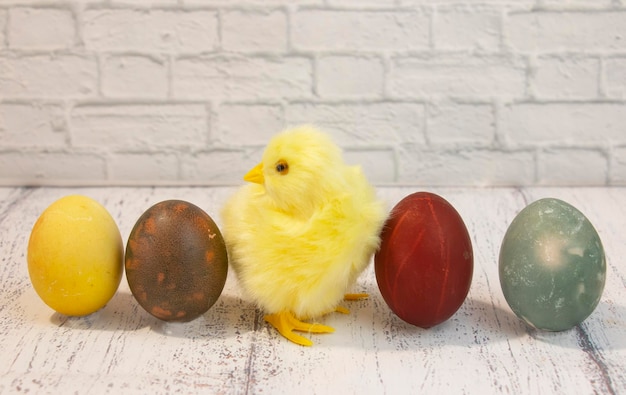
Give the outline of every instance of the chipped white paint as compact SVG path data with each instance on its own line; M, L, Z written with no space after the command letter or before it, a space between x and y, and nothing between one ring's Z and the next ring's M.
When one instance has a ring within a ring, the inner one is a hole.
M626 253L623 235L626 224L626 188L584 189L449 189L437 188L422 189L442 195L459 211L469 230L474 248L475 269L472 286L466 302L450 320L426 331L402 322L385 306L376 284L372 265L359 280L356 292L365 291L371 295L367 300L345 303L352 314L331 314L320 321L337 329L333 335L309 335L316 344L309 349L291 344L264 323L260 312L242 298L231 272L219 301L204 315L188 323L164 323L145 313L132 297L125 279L109 304L99 312L83 318L68 318L50 310L37 296L29 282L25 255L30 229L41 212L59 197L73 193L85 194L101 202L115 218L125 241L138 217L153 204L166 199L183 199L200 206L219 223L218 211L232 188L48 188L34 189L0 188L0 393L25 393L154 394L177 393L275 394L490 393L535 394L558 393L626 393L626 270L621 259ZM550 333L529 328L511 312L500 290L497 261L500 243L511 220L529 202L548 196L563 199L581 210L597 228L607 253L607 280L602 300L594 313L579 326L566 332ZM391 206L417 188L379 188L379 193Z

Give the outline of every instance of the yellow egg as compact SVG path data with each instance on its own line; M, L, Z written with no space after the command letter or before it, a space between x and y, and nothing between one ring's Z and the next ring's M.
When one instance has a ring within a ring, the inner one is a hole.
M105 208L93 199L79 195L72 195L61 198L49 206L36 221L30 236L27 258L29 275L35 291L48 306L60 313L71 316L81 316L90 314L102 308L114 295L120 283L123 271L123 242L118 228L114 220Z

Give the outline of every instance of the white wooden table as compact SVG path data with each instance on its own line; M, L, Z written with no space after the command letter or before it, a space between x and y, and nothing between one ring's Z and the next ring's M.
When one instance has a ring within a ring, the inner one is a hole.
M377 190L392 206L403 197L418 190L434 192L448 200L461 214L471 234L475 257L474 279L467 300L453 318L427 331L404 323L388 309L377 287L372 264L359 280L357 291L369 292L369 300L348 303L351 315L332 314L321 321L336 328L335 334L309 335L315 345L309 349L288 342L262 321L262 313L241 298L235 277L230 273L221 298L206 314L189 323L164 323L144 312L133 299L124 277L116 295L104 309L84 318L68 318L52 311L38 298L28 279L26 251L30 231L39 214L58 197L79 192L101 202L116 220L125 241L141 213L158 201L175 198L186 200L200 206L219 223L219 209L233 188L0 188L0 393L144 393L237 393L293 394L502 393L525 394L566 393L626 393L626 188L521 188L473 189L384 187ZM514 316L503 297L498 278L498 254L503 235L512 219L526 204L543 197L558 197L577 207L591 220L603 241L607 256L607 281L602 300L592 315L579 326L566 332L551 333L532 330Z

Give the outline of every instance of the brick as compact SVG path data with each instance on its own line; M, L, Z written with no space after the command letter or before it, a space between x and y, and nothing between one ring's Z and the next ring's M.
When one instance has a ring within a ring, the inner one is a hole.
M626 123L626 104L608 103L552 103L548 104L521 103L505 106L500 112L499 127L512 143L528 145L553 144L583 144L593 146L600 145L610 142L626 142L626 135L623 128Z
M281 10L274 11L227 11L222 14L222 46L224 50L231 51L286 51L287 47L287 18L285 12Z
M261 160L262 153L261 148L253 151L247 150L238 150L234 151L220 150L205 152L197 152L181 157L181 180L201 184L217 184L242 185L242 177L254 166Z
M501 9L495 8L458 6L452 7L438 8L433 21L433 38L435 49L454 50L466 50L479 49L493 51L498 50L500 46L501 36Z
M424 106L420 103L394 102L376 102L372 103L291 103L286 108L286 121L289 127L301 124L313 124L333 135L337 143L345 147L366 147L374 145L381 146L387 146L408 143L424 144Z
M108 157L109 179L116 181L132 181L136 183L143 184L159 181L170 181L178 179L179 168L177 155L165 153L114 153Z
M208 115L205 105L187 104L178 104L114 105L100 104L76 106L71 112L71 127L73 144L78 147L105 147L112 149L130 151L153 151L164 148L181 147L204 147L208 140Z
M8 28L8 33L9 47L17 49L45 49L50 50L71 48L74 44L76 31L74 18L71 10L59 9L33 8L15 8L9 10L9 14L10 22Z
M599 91L599 60L595 59L570 57L566 58L558 57L540 57L534 62L533 69L530 78L530 86L535 97L539 98L554 99L588 99L597 98Z
M626 186L626 147L618 147L613 150L612 156L610 173L609 177L609 181L611 185L617 185Z
M426 185L463 186L485 186L489 185L502 186L530 185L534 183L535 164L534 155L531 151L502 151L483 149L422 151L410 147L400 151L398 182Z
M67 183L83 184L105 179L106 173L104 159L96 154L73 152L33 152L27 151L15 152L11 151L5 152L0 151L0 179L19 185L38 184L44 184L53 185L60 182Z
M535 5L536 0L462 0L464 1L456 0L398 0L399 6L420 6L427 5L452 4L456 5L461 4L482 5L489 4L503 4L501 5L520 7L529 8Z
M626 98L626 58L606 59L604 80L606 86L605 90L607 96L614 98L622 99Z
M78 98L91 97L97 95L97 62L93 57L74 55L33 55L17 57L0 57L0 75L4 76L0 80L0 91L5 98L17 97L60 98Z
M303 10L296 12L293 16L291 26L293 47L302 50L319 50L330 51L334 50L363 51L383 50L387 51L424 49L429 47L429 16L418 12L361 11L333 10Z
M396 160L394 151L390 149L368 150L362 150L348 149L344 151L344 159L347 164L360 166L369 182L373 184L381 184L392 183L396 181Z
M0 49L1 49L5 48L6 44L5 34L7 23L7 16L8 12L5 10L0 9Z
M386 9L390 9L396 6L396 0L328 0L327 2L330 6L340 8L355 8L360 9L367 8L380 9L378 8Z
M284 112L281 106L277 105L255 104L240 104L233 103L221 105L219 109L218 122L219 140L224 143L230 145L255 145L264 146L274 134L281 131L284 127Z
M34 102L32 103L0 103L0 146L5 147L64 147L69 137L63 107L55 104L42 104Z
M400 57L392 59L391 71L389 77L389 87L391 95L404 98L409 97L416 98L445 96L454 97L489 98L496 96L513 98L525 96L526 74L525 65L519 61L499 56L428 55L421 57Z
M489 145L493 143L495 136L495 121L493 107L489 104L444 103L429 105L427 109L426 122L427 134L429 142L436 145L452 144L456 145L483 146Z
M175 98L212 99L218 98L229 99L267 99L304 98L312 96L312 65L309 59L298 57L272 58L220 56L182 58L176 61L173 68L173 90Z
M111 0L111 4L116 5L138 8L163 7L170 7L177 6L180 2L177 0Z
M145 52L190 53L205 52L215 50L218 44L217 21L217 12L198 10L185 12L158 10L95 9L85 11L83 17L83 34L86 47L90 50L116 50L125 51L132 50Z
M514 49L527 52L542 51L600 51L611 50L622 51L624 47L623 41L626 36L626 12L612 11L614 12L542 12L511 14L505 24L506 36L509 42Z
M98 5L104 2L101 0L79 0L75 1L71 0L8 0L1 0L0 3L4 6L9 6L22 7L31 6L34 8L46 7L53 8L58 8L62 6L70 6L74 4L83 5L95 4Z
M578 9L582 7L589 8L603 8L608 7L612 5L612 0L538 0L538 6L544 8L560 10L565 10L574 8Z
M379 97L383 94L385 69L382 60L378 58L359 57L349 56L323 56L318 59L317 64L316 82L317 92L321 97Z
M288 5L301 6L323 5L326 0L237 0L236 5L239 6L261 6L265 7L274 6L284 6ZM234 3L233 0L184 0L185 6L200 6L204 7L209 6L225 6L232 7ZM135 0L140 1L142 0Z
M537 165L538 184L554 186L558 185L571 186L596 185L594 186L606 185L608 168L608 161L607 157L603 152L595 150L573 149L565 148L561 149L556 148L539 151Z
M111 56L104 59L102 69L102 91L104 95L109 97L140 98L166 98L168 90L168 70L165 61L146 56L138 56L125 55L121 56Z

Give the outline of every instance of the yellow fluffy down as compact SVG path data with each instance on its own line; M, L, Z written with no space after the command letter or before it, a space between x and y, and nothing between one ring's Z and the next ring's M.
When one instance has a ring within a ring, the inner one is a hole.
M379 235L386 216L386 210L359 168L345 165L340 151L326 135L308 126L277 134L270 142L262 156L262 182L244 185L228 200L222 211L222 228L231 264L245 293L267 313L293 312L300 319L312 318L333 311L359 275L367 266L380 241ZM288 170L281 171L277 171L277 163L288 164Z

